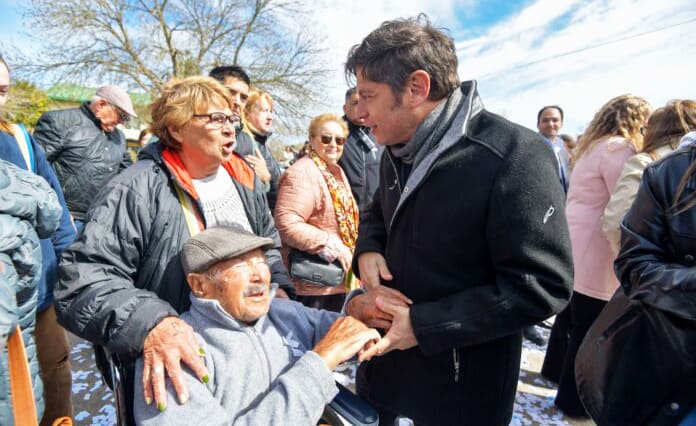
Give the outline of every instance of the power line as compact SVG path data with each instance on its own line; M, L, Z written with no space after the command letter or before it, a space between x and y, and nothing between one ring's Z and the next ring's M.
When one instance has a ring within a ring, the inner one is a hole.
M636 34L630 35L581 48L525 63L496 71L478 77L479 80L500 74L531 66L548 61L594 49L627 40L662 31L676 27L694 22L696 22L696 17L688 19L688 20Z

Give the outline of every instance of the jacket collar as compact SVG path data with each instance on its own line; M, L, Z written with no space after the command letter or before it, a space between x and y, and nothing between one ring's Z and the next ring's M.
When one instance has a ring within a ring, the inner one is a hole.
M81 104L79 108L84 115L91 121L94 123L96 127L103 131L101 127L101 120L98 118L96 116L89 106L91 102L85 102Z
M195 200L199 199L191 178L182 161L178 152L164 146L159 142L148 145L142 152L142 158L150 158L160 165L165 167L170 173L172 177L179 185L183 189ZM222 164L223 168L227 171L231 178L239 183L250 191L254 191L254 184L255 176L253 170L235 153L230 161Z
M237 331L241 331L245 329L253 329L260 330L267 318L268 314L262 316L253 324L247 324L240 321L231 316L220 304L217 300L209 299L199 298L190 293L190 298L191 304L189 314L194 317L204 317L209 321L226 329ZM270 298L272 302L275 296L278 285L271 282L270 291ZM271 309L272 303L268 308Z

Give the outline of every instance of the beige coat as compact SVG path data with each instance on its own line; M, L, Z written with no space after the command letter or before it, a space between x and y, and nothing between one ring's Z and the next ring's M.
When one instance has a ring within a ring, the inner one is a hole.
M653 162L662 158L675 150L668 145L658 148L654 153L655 159L646 153L640 153L635 155L628 159L624 166L616 186L609 202L604 210L602 221L602 229L608 239L614 255L618 254L620 248L621 232L620 226L624 216L631 206L635 198L640 185L644 169Z
M278 197L275 208L275 220L283 245L282 254L285 263L288 267L287 256L291 247L314 254L320 252L325 246L330 235L335 235L340 241L340 234L333 205L328 187L319 169L309 157L303 157L286 170L279 181ZM296 280L295 284L298 295L308 295L313 296L345 293L344 286L330 287L318 286ZM350 194L350 187L343 170L339 166L329 167L338 182L343 184Z

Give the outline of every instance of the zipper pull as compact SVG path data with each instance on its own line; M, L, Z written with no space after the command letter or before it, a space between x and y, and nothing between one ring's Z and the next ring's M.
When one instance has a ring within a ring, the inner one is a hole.
M460 362L457 348L454 348L453 351L454 374L454 379L455 383L458 383L459 379Z

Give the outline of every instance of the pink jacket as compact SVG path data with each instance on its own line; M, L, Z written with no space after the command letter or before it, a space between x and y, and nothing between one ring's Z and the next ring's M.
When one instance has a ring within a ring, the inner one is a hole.
M624 164L628 158L635 154L635 149L628 141L620 137L602 138L594 148L577 161L571 176L566 206L567 221L569 227L575 273L574 280L574 291L593 298L608 301L613 295L619 284L614 272L613 263L616 257L602 228L602 216L616 185Z
M282 253L285 264L288 266L287 256L291 247L315 254L323 249L331 233L340 239L340 235L333 205L328 187L318 168L309 157L303 157L285 171L279 181L279 187L275 210L275 222L283 244ZM309 295L313 296L345 293L345 287L341 286L333 287L322 287L295 280L295 284L298 295ZM350 191L348 180L340 166L330 167L335 177L340 182Z

